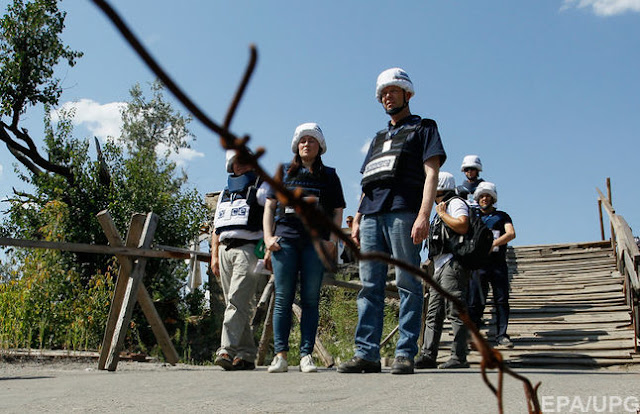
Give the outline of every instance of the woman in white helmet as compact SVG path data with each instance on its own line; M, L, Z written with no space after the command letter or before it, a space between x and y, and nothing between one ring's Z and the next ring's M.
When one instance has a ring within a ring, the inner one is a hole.
M271 258L275 283L275 302L273 315L274 349L276 355L268 369L269 373L284 372L288 370L287 354L289 350L289 338L292 322L292 307L299 278L302 315L300 325L301 336L300 349L300 370L305 373L318 371L311 356L314 347L319 317L318 307L323 276L325 271L324 266L315 250L311 236L292 207L284 205L276 200L276 193L272 190L267 196L263 221L264 241ZM323 165L321 157L327 150L326 142L322 131L316 123L306 123L298 126L294 133L291 146L294 157L291 163L283 166L283 185L292 190L301 189L307 201L315 203L320 211L330 217L337 226L341 226L345 202L340 180L334 168ZM319 236L335 250L337 238L326 230Z
M480 183L475 191L474 197L477 201L480 208L480 214L483 221L494 234L494 240L488 263L479 269L473 271L470 287L469 300L469 313L472 320L479 327L481 326L489 285L491 285L493 299L496 315L496 346L513 348L513 344L507 332L510 309L509 302L509 279L506 258L507 243L516 237L511 217L506 212L495 209L498 198L497 190L495 184L486 181Z
M477 205L477 200L474 200L474 192L479 184L485 180L479 178L479 174L482 170L482 163L480 159L477 155L466 155L463 159L461 170L466 176L466 180L461 185L457 187L457 192L460 197L466 200L473 205Z

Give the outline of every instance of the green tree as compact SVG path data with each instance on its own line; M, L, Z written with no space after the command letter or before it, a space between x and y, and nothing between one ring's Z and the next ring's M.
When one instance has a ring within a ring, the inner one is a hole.
M58 10L58 2L54 0L37 0L26 3L22 0L15 0L7 8L7 12L0 21L0 138L18 161L35 174L56 173L72 183L74 175L67 166L52 162L40 154L33 139L26 130L20 127L20 116L31 106L40 104L51 105L57 104L62 92L59 79L54 77L54 69L63 59L69 66L74 66L77 58L81 57L82 53L73 51L62 43L60 35L64 27L65 13Z
M52 122L49 115L45 116L41 151L26 130L20 126L20 116L32 105L43 104L47 115L61 96L60 83L54 76L54 66L63 58L71 67L80 53L71 51L61 43L59 36L64 26L65 13L58 11L57 1L39 0L28 3L15 0L0 22L0 83L0 138L24 169L16 171L30 190L14 191L2 228L3 235L33 239L45 239L54 233L60 240L79 243L108 244L95 216L100 211L108 208L118 228L124 231L132 213L153 211L161 218L154 238L154 244L186 247L198 233L200 225L206 220L206 209L198 192L187 187L187 175L171 161L170 155L188 146L192 136L187 127L191 119L177 112L164 97L162 84L156 82L151 85L149 99L138 84L131 89L131 99L122 111L123 126L121 136L105 143L102 148L95 139L97 159L92 159L90 141L73 136L73 111L59 112L59 122ZM25 291L3 291L0 300L10 307L11 294L34 298L31 291L37 283L16 283L22 280L36 280L43 268L51 280L66 286L59 290L73 304L86 307L86 302L72 300L79 296L77 288L88 292L95 287L96 275L111 274L112 259L106 256L63 253L44 255L35 251L15 249L10 256L12 266L3 265L3 287L16 286ZM186 264L177 260L149 260L145 284L160 307L160 312L170 331L175 330L184 318L180 310L185 307L181 292L186 274ZM152 335L144 323L136 323L143 347L152 344ZM66 332L78 325L78 318L59 318L56 328ZM52 223L50 209L53 204L61 212ZM85 314L76 309L76 316Z

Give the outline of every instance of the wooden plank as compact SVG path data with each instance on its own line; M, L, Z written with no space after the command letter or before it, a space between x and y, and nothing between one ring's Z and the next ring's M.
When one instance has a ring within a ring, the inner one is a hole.
M256 365L264 365L266 354L268 350L269 344L273 335L273 323L272 319L275 300L275 293L272 293L270 297L269 305L268 307L262 334L259 342L257 354Z
M106 366L106 362L111 345L118 315L120 314L128 280L129 278L132 265L129 257L123 256L118 258L120 266L112 298L99 358L98 365L98 370L104 370ZM142 214L134 214L130 221L126 244L129 248L137 245L141 235L144 224L145 216ZM97 217L106 235L108 240L114 239L121 240L120 236L108 211L104 210L99 213Z
M636 266L633 259L626 250L623 255L625 264L626 273L628 274L631 285L634 290L636 294L640 294L640 283L638 275L636 271Z
M336 279L325 275L323 279L323 285L331 285L340 287L352 290L358 290L362 289L362 284L355 282L349 282ZM385 295L386 297L399 299L399 295L397 291L397 287L391 283L387 283L385 287Z
M144 274L147 259L142 257L137 259L133 266L130 278L128 279L127 287L123 301L123 305L119 314L115 329L109 354L106 363L107 370L111 371L115 371L117 367L119 352L123 346L126 333L131 317L133 307L136 301L139 286ZM147 216L140 240L138 246L142 248L148 249L151 244L158 222L158 216L150 212Z
M166 361L172 365L175 365L180 359L163 322L154 304L152 299L141 280L137 295L137 300L140 305L147 320L151 327L155 337L165 356Z
M610 247L611 245L609 241L593 241L591 242L567 243L546 244L528 245L517 246L516 248L520 251L533 250L538 250L542 248L552 248L556 250L574 248L580 249L584 248L595 247Z
M76 243L60 242L38 241L0 237L0 246L11 246L29 248L35 248L59 250L73 252L110 255L121 255L138 257L153 258L189 259L191 254L196 255L197 260L205 262L210 262L210 254L205 252L195 251L191 251L184 249L178 249L181 251L175 251L177 248L168 251L153 249L149 246L145 248L116 247L99 245Z

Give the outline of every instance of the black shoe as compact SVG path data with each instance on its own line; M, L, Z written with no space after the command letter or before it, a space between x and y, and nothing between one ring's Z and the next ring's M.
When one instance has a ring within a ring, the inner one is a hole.
M230 371L234 369L233 364L233 362L229 354L224 353L216 356L214 363L214 364L219 366L223 368L224 370L229 371Z
M422 369L437 368L437 364L435 360L428 356L424 354L422 354L416 359L415 364L415 368L420 369Z
M447 362L443 363L438 366L439 369L452 369L469 368L470 365L467 361L461 362L457 360L449 359Z
M233 370L254 370L255 368L255 364L256 363L239 358L236 357L233 361Z
M365 360L359 357L353 357L352 359L339 365L336 372L343 373L381 373L381 365L379 361L371 361Z
M407 357L399 356L395 358L391 368L391 374L414 374L414 363L413 359Z
M505 336L497 340L496 344L496 348L513 348L514 346L513 342L511 341L509 337Z

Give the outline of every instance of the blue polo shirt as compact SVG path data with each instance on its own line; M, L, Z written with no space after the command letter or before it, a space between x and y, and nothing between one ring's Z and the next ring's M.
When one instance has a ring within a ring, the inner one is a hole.
M505 211L494 210L488 214L479 209L481 219L485 224L494 234L494 239L498 238L506 233L505 226L507 223L512 224L512 219ZM494 262L504 262L506 258L507 245L500 245L497 252L491 252L490 256L490 260Z
M398 168L398 179L393 183L380 183L376 185L371 185L363 191L364 195L358 211L362 214L368 214L383 213L393 211L405 211L418 212L422 201L423 186L418 187L402 180L403 174L408 174L409 169L415 169L419 171L424 171L424 163L429 159L435 156L440 157L440 166L446 161L446 153L441 141L436 122L426 118L422 125L418 126L406 139L406 152L404 148ZM398 122L395 126L389 122L386 130L392 135L405 125L413 125L422 122L422 118L416 115L411 115ZM372 147L371 145L360 171L362 174L371 156Z

